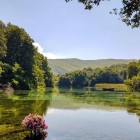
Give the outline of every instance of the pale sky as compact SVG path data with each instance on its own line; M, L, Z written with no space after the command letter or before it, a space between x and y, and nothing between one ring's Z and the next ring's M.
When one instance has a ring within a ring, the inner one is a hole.
M73 0L72 2L66 3L65 0L6 0L2 0L0 6L0 20L6 23L10 22L24 28L35 41L35 46L39 46L39 51L43 54L49 58L68 58L91 59L104 59L108 58L129 59L140 59L140 28L132 29L119 20L119 17L108 13L114 8L121 6L121 0L113 0L110 2L104 2L99 6L91 10L85 10L83 5L77 2L79 0Z

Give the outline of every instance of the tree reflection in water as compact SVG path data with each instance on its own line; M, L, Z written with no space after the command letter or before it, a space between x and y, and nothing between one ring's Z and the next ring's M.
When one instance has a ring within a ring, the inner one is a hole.
M26 130L21 126L21 122L25 116L26 116L31 113L36 113L42 115L46 115L47 110L49 105L50 105L51 99L51 94L47 94L49 93L45 90L41 89L41 90L34 91L36 90L28 91L17 91L13 94L9 95L11 96L5 94L1 94L0 105L0 138L12 140L15 139L20 139L24 137L26 136L24 135L29 135L29 132Z
M20 140L24 138L29 140L30 132L24 129L21 125L21 123L22 119L30 113L36 113L40 115L46 115L49 106L58 108L67 107L74 109L74 102L76 105L76 109L81 107L81 105L87 104L92 108L96 107L95 106L95 105L101 108L107 109L108 108L116 108L121 109L121 108L125 109L130 113L134 113L139 116L140 116L140 93L128 93L116 92L112 92L94 91L94 89L88 88L90 89L84 88L84 89L62 88L58 88L56 87L52 89L51 88L46 90L44 89L28 91L17 91L14 93L10 95L4 94L0 94L0 139L6 140L5 139L11 140L16 139ZM56 105L56 99L60 101ZM41 136L39 136L36 139L41 139ZM65 99L65 101L63 105L62 103ZM61 105L59 105L59 104L61 101ZM65 104L69 103L67 106ZM35 139L33 136L32 139ZM53 93L53 97L52 99L52 95ZM66 101L69 100L69 102Z

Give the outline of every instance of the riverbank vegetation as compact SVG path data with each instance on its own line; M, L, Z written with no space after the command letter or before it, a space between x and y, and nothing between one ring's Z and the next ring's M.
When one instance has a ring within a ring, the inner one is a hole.
M53 86L53 73L52 75L51 70L48 66L48 63L47 58L38 52L37 48L33 45L34 41L28 34L25 30L17 26L10 23L7 24L7 25L0 21L0 84L3 85L11 85L13 88L18 89L29 89L48 86Z
M136 62L130 62L128 66L127 75L127 79L123 82L129 87L127 88L131 91L136 91L140 92L140 61Z
M107 89L105 90L113 89L113 91L127 91L127 86L124 84L109 84L106 83L102 84L96 84L96 90L100 90Z
M136 62L131 62L128 64L121 64L113 65L109 67L101 68L94 68L96 69L89 68L85 68L85 69L72 72L64 74L59 77L58 85L60 86L64 86L83 87L93 87L96 85L100 85L100 88L114 88L112 86L108 87L110 85L105 86L105 84L127 84L119 89L125 91L127 90L132 91L140 91L140 61ZM101 85L102 83L102 87Z
M63 74L65 75L60 76L58 83L59 86L65 85L66 86L82 87L87 86L92 87L96 85L94 84L105 83L115 83L113 84L123 83L123 82L126 78L127 74L126 69L127 71L127 65L125 64L120 64L116 65L113 65L109 67L101 68L96 68L94 69L90 68L86 68L80 71L80 70L69 73Z

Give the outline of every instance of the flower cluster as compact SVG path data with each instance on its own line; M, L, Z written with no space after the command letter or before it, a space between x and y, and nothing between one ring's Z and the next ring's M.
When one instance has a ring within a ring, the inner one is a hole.
M43 117L37 114L30 114L24 118L21 124L26 128L32 131L39 131L39 132L43 131L43 130L48 128L48 127L45 123L45 121Z

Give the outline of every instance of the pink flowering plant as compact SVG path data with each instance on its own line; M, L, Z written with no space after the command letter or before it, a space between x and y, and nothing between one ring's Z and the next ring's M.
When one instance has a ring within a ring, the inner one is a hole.
M45 123L45 121L43 117L37 114L30 114L26 116L23 120L21 124L26 128L30 130L32 134L37 135L38 135L44 132L44 129L45 131L48 127Z

